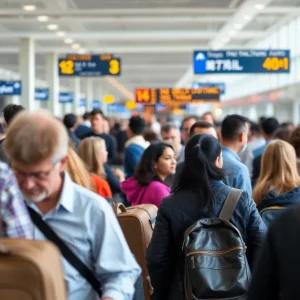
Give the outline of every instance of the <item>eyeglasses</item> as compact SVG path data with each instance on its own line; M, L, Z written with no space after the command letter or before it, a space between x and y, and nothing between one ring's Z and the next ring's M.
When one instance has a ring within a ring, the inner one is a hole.
M26 174L14 168L12 168L13 171L16 177L20 182L24 182L26 178L30 178L31 180L35 182L39 181L43 181L47 179L53 170L56 168L57 164L57 163L53 165L50 170L41 172L37 172L29 174Z

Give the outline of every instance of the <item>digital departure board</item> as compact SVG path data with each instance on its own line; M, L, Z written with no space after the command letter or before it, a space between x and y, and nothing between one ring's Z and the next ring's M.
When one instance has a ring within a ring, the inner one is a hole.
M59 67L59 76L67 76L71 77L73 76L84 77L88 76L92 77L103 76L120 76L121 72L121 59L117 58L112 55L67 55L66 58L59 59L58 63Z
M213 51L195 51L193 60L194 64L194 74L212 74L225 73L229 74L244 73L290 73L290 50L254 50L235 50Z
M220 101L220 88L203 88L195 89L173 88L164 88L158 89L152 88L150 89L136 89L135 94L136 102L142 104L147 105L164 104L168 106L179 106L191 103L212 102L216 102Z

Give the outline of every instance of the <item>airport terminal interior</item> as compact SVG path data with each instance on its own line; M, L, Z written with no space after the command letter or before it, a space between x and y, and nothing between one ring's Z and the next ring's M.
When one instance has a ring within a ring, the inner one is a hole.
M0 237L0 300L247 300L300 300L300 217L300 44L300 0L0 0Z

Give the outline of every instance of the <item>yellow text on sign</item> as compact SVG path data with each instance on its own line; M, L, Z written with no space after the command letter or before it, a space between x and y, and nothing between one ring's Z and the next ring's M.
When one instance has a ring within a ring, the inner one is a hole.
M119 73L120 71L120 64L118 60L114 59L110 61L109 64L109 73L113 75L115 75Z
M106 104L110 104L114 103L115 99L113 95L105 95L103 98L103 99Z
M61 71L62 74L70 75L74 74L74 62L71 60L64 60L60 62L59 67Z
M287 58L269 57L267 57L263 64L263 68L270 71L277 71L280 69L288 70L289 68L289 59Z

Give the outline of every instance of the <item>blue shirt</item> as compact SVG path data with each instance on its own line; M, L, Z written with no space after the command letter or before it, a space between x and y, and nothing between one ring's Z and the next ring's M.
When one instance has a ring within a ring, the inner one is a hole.
M262 156L265 150L271 141L267 141L264 145L258 148L253 151L254 158L256 158Z
M226 179L225 183L229 186L243 190L247 191L250 198L252 197L252 188L250 176L248 168L242 163L240 158L237 153L236 153L228 147L222 146L223 162L223 167L226 173Z
M103 297L110 297L115 300L131 300L134 293L134 285L141 271L138 265L129 249L120 227L111 207L109 205L106 200L94 193L73 183L68 175L65 172L63 189L56 207L42 217L86 265L90 268L101 283ZM68 284L68 300L93 300L100 299L89 283L62 257L65 277ZM34 239L39 240L45 240L44 236L35 226L34 233ZM29 203L30 206L42 215L34 203Z

